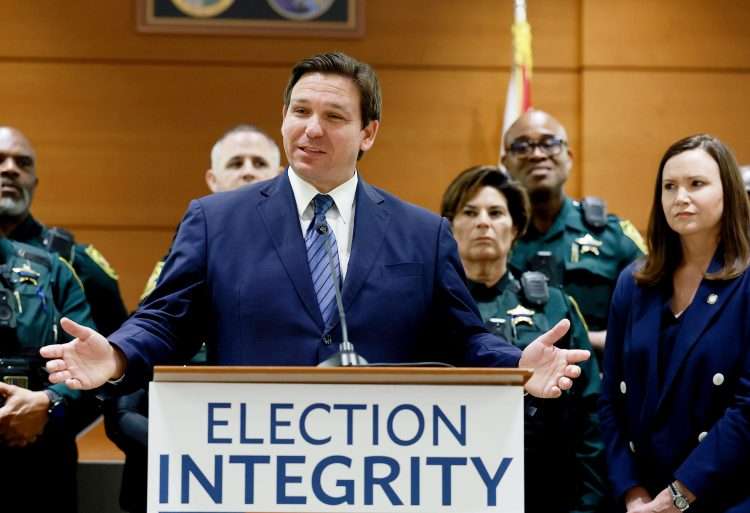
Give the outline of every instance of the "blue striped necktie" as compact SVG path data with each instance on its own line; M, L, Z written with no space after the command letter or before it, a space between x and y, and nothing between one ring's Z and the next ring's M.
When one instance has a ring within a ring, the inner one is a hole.
M308 228L305 238L308 260L314 287L324 324L329 327L336 308L334 282L330 273L328 252L326 245L326 238L329 239L334 262L335 274L338 280L341 276L336 238L333 231L326 221L325 213L334 205L333 199L327 195L318 194L313 199L314 217Z

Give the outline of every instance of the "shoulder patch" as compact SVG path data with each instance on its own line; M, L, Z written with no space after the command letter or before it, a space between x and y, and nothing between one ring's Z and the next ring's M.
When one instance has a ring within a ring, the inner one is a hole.
M630 221L625 219L618 221L623 232L628 238L632 240L644 255L648 253L647 247L643 238L640 233Z
M85 247L85 252L104 272L114 280L117 281L118 277L116 272L105 258L93 245L90 244Z
M139 299L142 302L147 296L151 294L155 288L158 279L161 273L164 266L164 261L162 260L157 262L148 279L144 289Z

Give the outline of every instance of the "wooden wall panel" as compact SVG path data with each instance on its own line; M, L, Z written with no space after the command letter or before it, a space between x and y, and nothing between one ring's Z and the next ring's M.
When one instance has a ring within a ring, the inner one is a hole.
M745 0L582 0L582 66L674 68L733 68L750 69L750 4Z
M213 143L228 127L240 122L250 121L267 130L280 144L281 94L288 72L277 68L257 68L150 65L119 66L103 64L57 63L3 63L0 68L5 80L0 82L0 95L6 99L2 122L19 127L29 136L38 151L40 184L34 210L50 224L99 224L113 226L174 226L191 198L208 193L202 175L209 165L209 152Z
M172 240L176 226L170 229L112 229L107 227L95 228L85 228L73 225L69 227L74 232L78 241L92 244L102 253L118 274L121 293L130 312L135 309L148 278L154 266L166 253Z
M654 180L659 161L667 147L680 138L698 132L709 132L720 138L734 150L739 162L750 162L750 140L747 135L750 105L747 101L747 93L750 89L750 73L714 73L589 71L583 74L582 87L585 92L582 119L583 157L586 171L583 177L583 190L588 194L598 194L608 199L611 210L630 218L639 229L645 230L652 198Z
M291 38L200 36L139 34L135 30L134 0L61 2L57 0L35 0L31 2L17 0L0 3L0 17L4 24L0 37L0 56L20 58L103 60L171 60L185 62L289 63L311 54L324 51L343 50L375 65L456 67L477 66L508 66L511 59L509 29L512 20L512 1L474 0L465 3L452 0L422 0L394 1L372 0L366 2L366 37L358 40ZM578 66L578 42L579 0L535 0L529 4L529 15L533 20L537 66L557 68Z

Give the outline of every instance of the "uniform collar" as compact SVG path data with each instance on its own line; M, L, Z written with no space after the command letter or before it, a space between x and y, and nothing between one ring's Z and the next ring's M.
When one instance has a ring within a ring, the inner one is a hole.
M344 224L348 225L351 221L358 180L358 174L355 169L354 175L348 180L335 188L328 193L334 201L334 205L338 211ZM289 180L297 208L298 214L301 219L305 217L305 212L310 206L312 200L317 194L321 194L314 186L304 180L289 166L288 171ZM309 213L309 218L312 219L312 209Z
M509 286L516 282L515 278L510 271L506 271L506 273L493 285L488 288L485 284L473 281L467 278L467 287L474 300L482 302L491 301L504 292Z
M17 226L14 229L8 236L9 239L25 242L41 238L44 229L42 224L40 223L29 213L27 217Z

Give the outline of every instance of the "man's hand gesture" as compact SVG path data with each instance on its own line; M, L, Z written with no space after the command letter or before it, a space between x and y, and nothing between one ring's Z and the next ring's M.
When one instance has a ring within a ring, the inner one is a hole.
M75 338L71 342L45 346L40 349L41 356L51 360L46 363L46 369L50 372L49 379L51 383L65 383L69 388L87 390L99 387L111 379L117 379L124 374L125 362L124 355L110 344L105 337L92 329L78 324L67 318L62 318L61 323L64 330Z
M569 350L556 348L554 344L564 336L570 327L570 323L567 319L563 319L547 332L540 336L524 349L518 367L534 369L534 373L525 386L526 391L534 396L542 398L555 398L560 396L563 390L571 388L573 379L581 375L581 368L575 364L587 360L590 356L590 352L586 350Z

